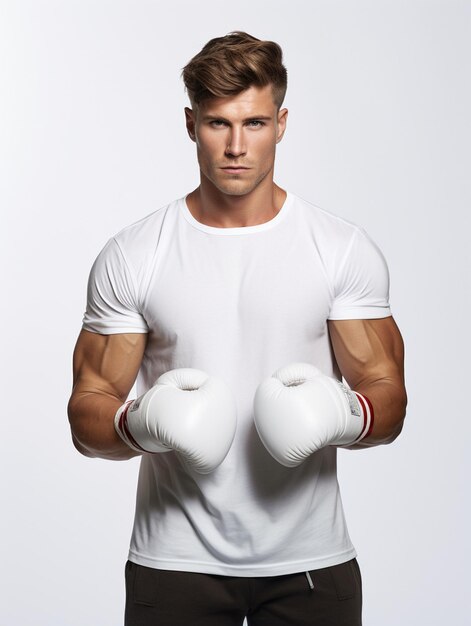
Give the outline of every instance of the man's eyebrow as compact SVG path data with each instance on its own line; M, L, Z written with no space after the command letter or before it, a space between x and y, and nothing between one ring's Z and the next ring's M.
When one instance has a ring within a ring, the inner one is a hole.
M207 114L202 117L202 121L220 120L225 122L230 123L230 120L221 116L213 114ZM259 120L271 120L272 118L271 116L263 115L253 115L249 117L242 120L244 122Z

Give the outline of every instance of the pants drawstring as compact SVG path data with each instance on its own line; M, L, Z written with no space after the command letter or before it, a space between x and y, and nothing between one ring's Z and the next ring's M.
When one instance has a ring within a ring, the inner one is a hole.
M314 584L311 577L310 573L307 570L305 573L310 589L313 590L314 588Z

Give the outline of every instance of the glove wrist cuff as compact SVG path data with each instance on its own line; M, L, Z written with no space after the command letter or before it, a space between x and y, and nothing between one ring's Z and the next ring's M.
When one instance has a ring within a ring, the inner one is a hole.
M129 400L119 408L115 415L114 422L115 430L120 437L129 447L138 452L142 453L147 451L139 445L139 444L134 438L129 428L128 421L128 412L134 401L133 400Z
M354 392L361 406L364 420L364 426L362 431L357 439L352 443L356 443L370 435L373 429L374 423L374 413L373 406L369 399L365 396L357 392Z
M334 444L340 447L344 447L353 445L359 442L370 434L373 428L374 422L374 412L373 407L369 399L364 395L349 389L342 383L338 381L339 386L344 394L347 403L346 412L346 422L344 431L341 436Z

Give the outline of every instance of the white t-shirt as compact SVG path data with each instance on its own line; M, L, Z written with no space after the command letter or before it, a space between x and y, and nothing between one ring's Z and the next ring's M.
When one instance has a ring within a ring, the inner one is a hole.
M389 279L385 258L363 229L289 193L278 215L266 223L248 227L220 228L201 224L191 214L183 197L119 232L106 245L94 263L89 280L88 304L82 328L97 333L150 333L138 379L138 394L145 392L165 370L192 366L224 379L234 392L238 413L237 434L227 457L215 471L204 476L193 471L177 453L143 454L140 467L135 517L128 559L147 567L240 576L272 576L320 568L345 562L356 555L346 527L336 472L336 449L330 446L317 452L295 469L278 465L261 444L253 424L252 402L257 385L281 366L294 362L312 363L328 375L341 378L329 340L327 320L381 318L391 315L388 299Z

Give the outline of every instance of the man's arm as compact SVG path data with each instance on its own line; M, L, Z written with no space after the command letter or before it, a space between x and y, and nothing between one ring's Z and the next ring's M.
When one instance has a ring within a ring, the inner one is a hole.
M392 316L380 319L358 320L328 320L330 337L335 356L341 372L351 389L367 397L374 408L374 425L371 433L357 444L348 447L351 449L361 449L378 445L391 443L401 432L406 411L407 399L404 378L404 344L399 330Z
M124 403L137 375L142 359L147 339L147 333L138 333L103 335L82 330L80 334L75 348L73 362L73 391L67 407L73 442L78 451L86 456L114 460L126 460L140 454L133 450L117 435L114 425L114 417L120 406Z

